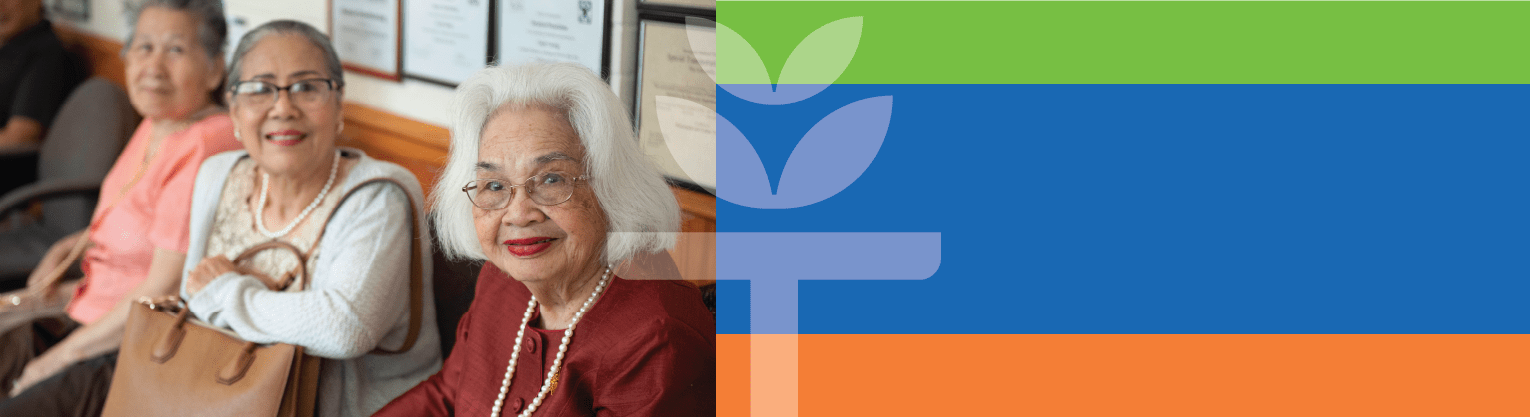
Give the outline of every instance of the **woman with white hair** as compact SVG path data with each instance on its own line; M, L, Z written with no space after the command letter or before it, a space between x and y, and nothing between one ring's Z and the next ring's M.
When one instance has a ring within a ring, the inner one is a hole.
M514 415L625 416L686 416L715 414L715 324L696 289L682 282L625 280L612 274L618 265L640 254L658 252L673 246L679 223L679 207L660 174L639 150L625 109L615 96L592 72L573 64L539 63L484 69L457 88L450 160L434 194L434 214L443 251L448 257L487 260L478 280L475 300L459 325L456 346L441 371L396 399L376 416Z

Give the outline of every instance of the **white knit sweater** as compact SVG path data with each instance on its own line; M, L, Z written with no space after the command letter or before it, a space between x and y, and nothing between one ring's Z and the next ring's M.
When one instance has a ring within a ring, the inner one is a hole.
M411 173L395 164L376 160L355 149L343 149L346 153L360 154L360 161L332 192L345 192L372 178L392 178L407 186L407 191L386 183L368 185L338 207L319 244L312 285L304 292L272 292L256 278L231 272L217 277L195 296L187 296L183 279L181 293L193 314L212 325L229 328L246 340L262 343L290 343L305 347L307 353L322 358L317 409L319 416L367 417L441 368L440 349L430 275L429 236L420 236L425 266L422 324L417 341L411 351L395 355L368 354L377 347L392 349L403 344L409 323L410 231L406 191L418 205L424 203L419 183ZM192 203L190 239L183 277L206 256L207 242L222 191L234 165L248 154L244 151L230 151L206 159L197 176ZM421 213L413 214L423 233L428 233Z

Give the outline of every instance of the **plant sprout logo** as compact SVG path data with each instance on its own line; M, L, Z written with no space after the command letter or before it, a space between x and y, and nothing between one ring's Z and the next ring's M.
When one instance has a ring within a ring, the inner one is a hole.
M717 234L717 278L750 281L751 407L754 415L797 415L798 282L802 280L920 280L933 276L940 264L940 233L878 232L867 233L819 232L722 232ZM878 96L849 103L823 117L802 137L787 160L777 185L773 188L761 159L745 135L725 117L697 103L674 97L656 97L661 132L674 156L697 150L715 150L716 162L676 158L680 168L693 178L716 178L718 198L753 209L795 209L827 200L853 184L874 160L886 137L893 110L893 96ZM742 36L722 24L694 18L687 21L687 36L694 54L713 83L736 97L762 105L788 105L813 97L834 83L851 62L860 42L863 18L851 17L825 24L803 39L790 54L773 84L757 51ZM715 137L675 140L687 135L676 128L683 119L715 114ZM795 247L788 260L782 258L780 247ZM724 73L726 82L719 82L718 72Z

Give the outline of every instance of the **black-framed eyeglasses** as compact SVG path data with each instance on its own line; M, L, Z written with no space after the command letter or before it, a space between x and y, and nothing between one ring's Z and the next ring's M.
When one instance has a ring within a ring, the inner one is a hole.
M310 105L326 101L330 98L333 92L343 86L342 82L330 79L304 79L284 87L279 87L269 82L256 80L241 81L230 86L229 90L235 100L241 105L257 109L266 109L274 105L278 96L281 91L287 91L289 99L295 104Z
M554 171L542 173L528 178L519 185L511 184L508 180L491 178L474 180L462 187L462 191L466 194L474 206L487 210L495 210L507 207L512 199L515 188L523 188L534 203L544 206L551 206L563 203L570 199L578 181L589 181L589 176L574 176L565 172Z

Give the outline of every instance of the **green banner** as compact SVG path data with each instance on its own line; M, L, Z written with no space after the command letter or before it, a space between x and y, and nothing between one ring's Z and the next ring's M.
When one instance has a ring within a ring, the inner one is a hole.
M727 29L719 33L719 82L734 84L787 83L892 84L1501 84L1530 82L1530 5L1525 2L1312 1L1236 2L1085 1L1081 2L868 2L718 1L718 19Z

